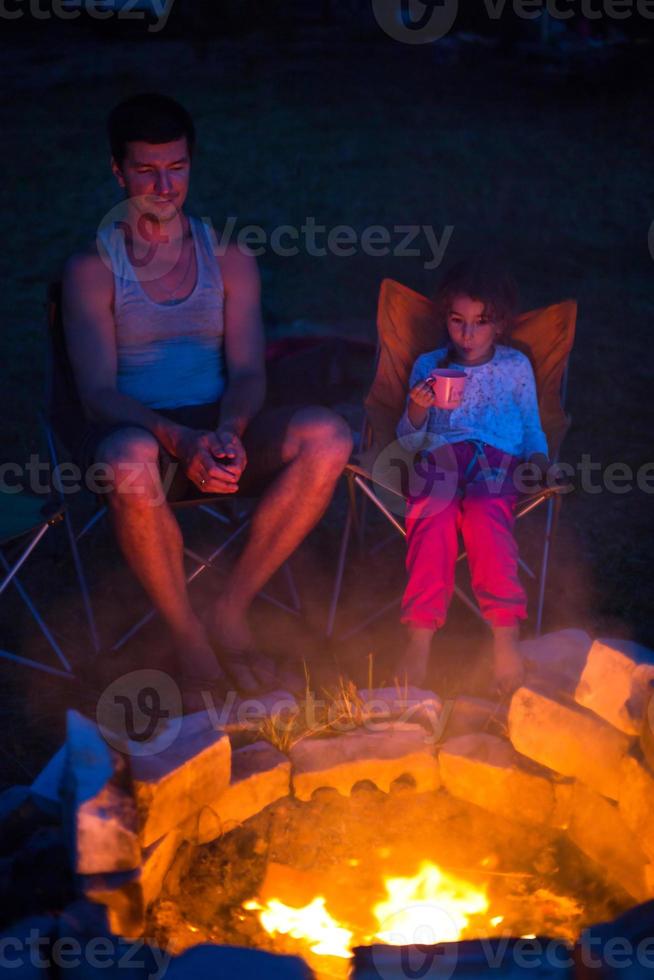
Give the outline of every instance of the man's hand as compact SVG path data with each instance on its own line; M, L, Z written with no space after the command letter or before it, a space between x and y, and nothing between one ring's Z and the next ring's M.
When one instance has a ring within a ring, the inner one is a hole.
M176 443L175 452L187 476L203 493L228 494L238 491L238 481L245 465L245 454L239 440L234 436L240 447L240 452L234 443L225 439L210 431L199 431L188 429L182 433Z
M247 456L241 440L236 432L232 428L222 426L212 435L211 446L211 453L221 466L227 467L239 480L247 464Z

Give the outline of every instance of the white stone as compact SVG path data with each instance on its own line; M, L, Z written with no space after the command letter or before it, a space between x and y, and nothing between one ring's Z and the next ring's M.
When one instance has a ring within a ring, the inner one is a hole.
M329 738L308 738L295 744L291 750L292 779L295 795L302 800L309 800L315 790L324 787L331 787L348 796L356 782L369 779L381 790L388 792L393 781L406 774L414 778L417 790L422 792L437 789L440 784L438 766L433 749L433 738L419 725L390 723L383 732L371 733L361 729L341 736Z
M451 795L521 823L560 825L554 781L518 753L508 740L487 734L476 733L448 739L441 747L439 753L439 767L442 783Z
M80 875L77 880L79 890L89 901L105 907L109 926L113 933L129 938L136 938L142 934L147 908L159 897L166 875L172 864L183 841L183 835L180 829L176 828L144 850L141 867L133 872L114 874Z
M368 689L361 689L358 693L362 703L363 728L368 731L376 731L376 724L391 720L395 720L410 724L419 724L438 737L441 727L442 700L431 691L408 686L399 685L395 687Z
M515 692L511 701L508 722L511 742L520 753L559 773L577 778L598 792L614 800L618 800L621 777L621 765L632 742L627 736L591 712L578 706L572 701L564 703L550 695L532 688L522 687Z
M143 899L143 906L146 910L159 896L167 873L183 840L183 834L179 828L175 828L144 851L141 869L140 880Z
M231 692L222 705L209 706L205 713L214 729L230 734L245 733L257 734L264 723L272 717L277 717L287 721L296 716L299 710L298 703L292 694L286 691L278 690L247 698L239 698Z
M627 734L638 735L641 730L650 681L654 680L654 653L627 641L615 640L596 640L592 646L575 692L575 701L591 710ZM648 657L650 662L641 662Z
M195 844L204 844L214 840L276 801L288 795L290 791L291 764L288 758L267 742L262 741L232 751L232 760L230 785L210 803L206 805L184 825L185 836Z
M630 831L617 805L577 782L574 787L570 821L567 831L568 837L589 857L599 865L603 873L617 882L639 902L644 902L653 897L651 878L651 866L638 838Z
M620 811L625 823L637 836L641 846L650 859L654 862L654 775L643 761L630 754L624 760L622 765L620 789L618 801Z
M231 748L228 736L214 729L206 712L184 717L178 737L158 753L133 757L131 763L134 795L137 803L141 844L147 847L216 799L230 782Z
M140 866L141 853L137 831L137 816L134 801L129 790L129 778L123 757L108 746L95 724L75 711L69 711L67 717L66 753L63 780L63 804L65 833L74 870L79 874L91 875L133 870Z
M506 731L508 712L507 706L502 703L460 694L452 701L445 702L441 716L441 722L444 738L448 739L477 732L483 732L494 735L503 735Z
M587 657L593 642L591 638L585 631L577 629L565 629L520 642L520 651L526 662L527 672L527 683L544 681L551 687L573 695L586 663Z
M83 875L78 877L77 882L81 894L91 902L105 906L108 925L112 934L129 939L136 939L142 935L145 923L145 911L143 899L143 892L139 871L128 873L117 873L105 875Z

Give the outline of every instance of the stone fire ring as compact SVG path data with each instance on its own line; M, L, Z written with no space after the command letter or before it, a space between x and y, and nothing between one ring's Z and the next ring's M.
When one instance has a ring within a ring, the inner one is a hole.
M316 789L329 786L346 796L364 778L386 793L398 777L411 776L417 792L440 791L526 825L543 824L565 831L572 842L639 904L654 898L654 759L649 734L649 695L654 676L654 653L639 645L619 640L594 640L580 630L565 630L521 644L531 666L524 686L517 690L500 718L498 705L466 697L444 705L434 693L408 688L359 691L364 707L364 726L329 737L305 738L284 754L263 740L242 744L253 727L252 701L244 719L236 704L217 728L209 711L182 718L173 741L147 755L108 744L96 723L72 711L68 714L66 742L29 789L31 800L61 821L78 892L76 915L103 913L111 934L135 940L142 935L148 908L158 897L181 843L207 844L287 795L308 801ZM292 696L280 691L258 703L266 716L299 709ZM300 976L282 971L275 976Z

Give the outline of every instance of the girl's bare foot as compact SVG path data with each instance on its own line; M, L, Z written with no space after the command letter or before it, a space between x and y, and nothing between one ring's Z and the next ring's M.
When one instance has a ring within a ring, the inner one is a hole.
M525 675L525 665L519 650L519 626L493 627L493 634L494 641L493 654L495 683L498 692L502 697L511 694L523 683Z
M425 683L432 639L434 634L434 630L423 628L407 627L408 642L397 665L397 678L402 682L406 679L407 683L413 686L420 686Z

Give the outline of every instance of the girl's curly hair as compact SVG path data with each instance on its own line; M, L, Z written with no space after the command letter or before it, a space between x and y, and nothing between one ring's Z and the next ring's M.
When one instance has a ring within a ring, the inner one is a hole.
M513 329L518 306L518 293L515 281L500 262L484 254L479 254L467 258L451 266L444 274L434 295L438 328L446 330L448 316L454 297L464 295L484 303L484 313L498 325L498 342L505 342Z

